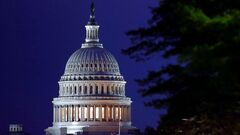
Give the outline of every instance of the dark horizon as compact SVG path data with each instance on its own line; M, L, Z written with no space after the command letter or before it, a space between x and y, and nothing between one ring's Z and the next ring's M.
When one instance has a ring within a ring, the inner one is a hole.
M68 1L58 0L58 1L44 0L34 1L26 0L20 1L0 1L1 19L0 24L1 34L0 38L1 50L1 70L3 75L1 78L1 102L0 133L8 131L8 125L16 123L23 124L24 131L28 132L35 135L41 135L47 127L52 125L52 99L58 96L58 82L64 71L65 65L71 54L80 47L85 38L85 26L88 20L90 11L90 0L85 0L81 1L77 0ZM148 25L147 21L151 16L149 6L153 7L157 5L157 1L138 0L127 1L129 0L119 1L104 0L103 2L95 1L96 11L96 19L100 27L100 41L115 57L119 64L121 72L127 82L126 89L126 95L132 98L132 121L133 125L142 130L147 126L155 127L161 113L166 113L163 111L158 111L143 105L144 100L137 91L139 87L134 80L138 78L143 78L147 73L147 71L157 69L159 65L163 65L167 62L162 59L162 63L157 63L153 60L143 63L137 63L122 54L120 49L128 48L131 44L129 38L125 34L127 31Z

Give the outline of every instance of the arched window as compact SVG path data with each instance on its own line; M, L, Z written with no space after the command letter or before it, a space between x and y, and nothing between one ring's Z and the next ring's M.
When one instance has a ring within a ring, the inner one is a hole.
M104 86L102 86L101 90L101 94L104 94Z
M90 94L93 94L93 88L94 87L90 86Z
M107 94L111 93L109 91L109 86L107 86Z
M95 93L96 94L98 94L98 86L96 84Z
M79 86L79 94L82 94L82 86Z
M77 86L75 86L74 89L74 94L77 94Z
M87 86L84 86L84 94L87 94Z
M70 86L70 94L72 94L72 86Z

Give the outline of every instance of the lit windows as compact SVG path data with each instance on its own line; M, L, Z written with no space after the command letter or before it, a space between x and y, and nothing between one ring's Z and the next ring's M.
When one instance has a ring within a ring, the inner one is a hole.
M107 107L107 116L109 119L111 115L110 112L110 107Z
M87 113L88 115L87 111L87 107L84 107L84 119L87 119Z
M82 110L80 106L78 109L78 119L82 119L82 116L81 118L82 114Z
M94 108L96 109L96 119L99 119L100 117L100 111L99 107Z
M94 113L93 115L94 112L93 107L90 107L90 119L93 119L94 117Z
M101 115L102 113L102 119L106 118L105 117L105 115L104 111L105 113L105 108L103 106L101 111L102 111Z
M117 106L115 109L115 119L118 119L119 115L118 117L118 112L119 110Z

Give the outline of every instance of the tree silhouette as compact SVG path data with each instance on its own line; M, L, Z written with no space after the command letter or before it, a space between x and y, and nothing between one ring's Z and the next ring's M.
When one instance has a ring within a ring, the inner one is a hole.
M177 63L164 66L157 71L152 71L143 79L137 80L141 88L140 92L144 97L154 95L164 95L168 98L159 98L155 99L145 104L159 109L167 105L168 109L168 114L162 118L157 130L161 135L166 134L170 135L173 134L194 134L198 135L207 134L213 135L240 134L240 124L238 124L240 120L240 34L240 0L160 0L158 7L152 8L152 17L149 21L149 27L130 31L128 33L133 45L122 52L137 61L143 61L155 54L160 53L163 58L168 59L173 56L177 56Z

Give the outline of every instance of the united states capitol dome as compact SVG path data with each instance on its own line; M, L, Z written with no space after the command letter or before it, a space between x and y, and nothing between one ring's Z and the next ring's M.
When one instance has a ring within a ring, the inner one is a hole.
M106 49L103 46L99 41L98 30L99 32L99 26L95 20L94 11L92 11L89 22L88 23L85 27L86 27L86 36L85 41L82 45L81 48L76 51L72 54L68 60L66 65L64 74L61 78L61 81L65 81L84 80L114 80L119 81L124 80L120 73L119 67L117 61L111 53Z
M83 47L74 52L68 60L65 68L65 72L64 75L120 75L118 64L116 60L112 54L107 50L101 47L94 46L92 47Z
M90 18L86 26L86 38L80 49L76 50L70 57L67 62L64 73L58 82L59 86L59 96L52 101L53 105L53 126L46 129L46 135L107 135L114 134L121 131L121 135L132 135L137 129L131 125L131 98L127 97L125 93L125 86L126 82L120 72L118 63L112 54L106 49L103 46L99 41L98 32L99 26L95 20L94 10L95 10L93 1L92 0Z

